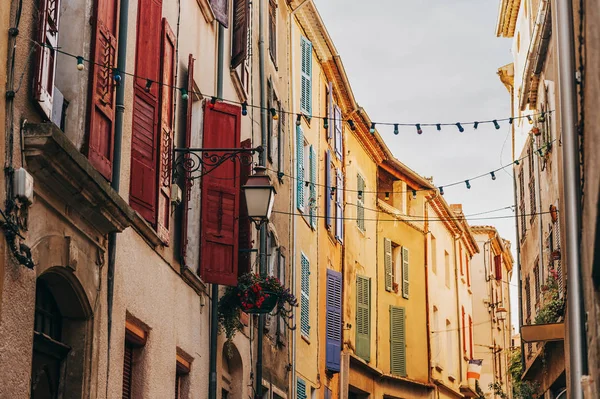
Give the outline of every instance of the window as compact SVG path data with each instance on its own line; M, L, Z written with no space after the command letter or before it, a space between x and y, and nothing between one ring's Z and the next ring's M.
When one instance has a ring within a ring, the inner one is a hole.
M335 186L335 182L331 182L333 177L335 180L335 168L331 161L331 155L329 150L325 150L325 184L324 188L325 208L325 220L326 228L331 231L332 223L332 202L334 198L335 194L333 187Z
M459 254L460 270L460 274L463 275L464 275L463 257L463 251L462 246L459 242Z
M175 399L182 399L189 396L187 394L187 389L186 385L191 366L190 362L185 359L179 355L177 355L176 360L176 369L175 392Z
M432 234L431 236L431 249L430 247L431 253L431 258L430 256L431 262L431 269L434 274L438 273L437 272L437 244L436 239Z
M309 222L312 228L316 228L316 180L317 158L313 148L303 137L303 133L300 127L297 127L297 174L298 178L297 185L297 207L305 216L309 218Z
M528 157L529 169L529 186L530 202L530 206L531 220L533 220L537 211L536 200L536 195L535 172L534 168L535 166L535 158L533 150L533 140L531 140L527 153Z
M519 182L519 208L521 231L521 240L523 240L526 234L527 230L525 219L526 210L525 207L524 179L523 171L523 167L521 167L518 174Z
M275 0L269 0L269 51L271 59L277 68L277 5Z
M316 187L317 180L316 176L317 164L317 158L313 146L305 142L305 151L306 157L305 159L306 165L309 165L309 190L306 191L305 203L307 204L307 208L305 209L305 213L309 215L311 228L316 229L316 210L317 206Z
M286 261L283 249L284 248L280 247L277 252L278 256L278 278L282 285L287 286L286 281ZM277 319L277 323L276 332L280 343L285 343L286 334L287 330L287 325L284 316L280 315Z
M359 174L357 174L357 202L356 206L357 210L357 225L360 230L364 232L365 230L364 202L365 190L365 182L363 177Z
M530 281L530 277L528 276L527 275L524 290L525 288L526 306L526 323L524 324L530 324L531 322L531 296Z
M122 397L124 399L130 399L136 397L134 390L134 387L140 383L138 382L134 383L134 380L138 379L140 376L135 367L133 359L137 351L141 350L146 343L148 333L136 325L128 321L126 321L125 345L123 363L123 374Z
M442 332L440 331L439 318L439 312L437 307L433 305L433 319L432 323L433 337L433 346L432 350L434 363L434 366L440 366L440 356L442 348L441 342Z
M390 368L391 374L405 377L407 375L406 364L406 342L405 319L405 308L401 307L390 306Z
M467 334L466 328L465 311L464 306L461 306L461 329L463 353L466 355L467 351L466 340L466 332Z
M334 105L333 115L334 117L334 126L335 132L334 136L335 151L337 156L341 161L343 154L343 134L342 125L343 127L342 114L341 109L336 105Z
M310 264L308 258L303 254L301 254L301 281L300 318L300 328L301 334L308 338L310 334Z
M344 215L343 203L344 193L343 181L343 177L341 169L336 169L336 226L336 238L341 244L343 241Z
M296 175L297 181L296 198L297 208L304 213L305 205L305 152L305 148L306 144L304 140L303 132L301 127L297 125L296 132Z
M246 60L248 51L248 35L249 13L248 0L233 0L233 19L231 53L231 69L235 69Z
M384 259L385 281L385 287L386 291L390 292L393 290L394 276L394 266L392 250L392 242L389 238L384 238L383 242L384 246Z
M540 306L541 289L540 276L540 272L539 261L537 258L533 270L534 277L535 293L535 304Z
M408 299L409 297L409 249L406 247L402 247L402 294L403 298Z
M494 256L494 257L495 277L497 281L501 281L503 279L502 272L502 254L499 254Z
M279 163L281 142L279 142L281 137L281 125L284 115L281 111L281 104L275 92L271 79L269 79L267 87L267 107L270 109L275 109L277 113L277 118L269 117L267 119L268 124L267 145L267 154L269 162L273 165L273 169L280 170L281 167Z
M269 232L267 236L267 267L268 275L272 277L277 276L278 272L279 257L278 254L279 252L277 246L277 241L275 236L273 232Z
M473 340L473 325L472 318L469 314L468 320L469 324L469 358L472 359L473 359L473 345L474 347Z
M455 370L454 347L455 349L454 337L457 331L453 330L451 322L448 320L446 320L446 342L447 356L446 363L448 370L449 376L454 376Z
M357 291L356 296L356 355L362 358L366 361L370 361L370 284L371 280L368 277L357 275L356 287Z
M451 271L450 266L450 257L447 251L444 251L445 269L445 284L447 288L450 288L451 274L450 276Z
M312 113L312 43L307 38L303 37L301 39L301 91L300 106L301 112L310 117Z

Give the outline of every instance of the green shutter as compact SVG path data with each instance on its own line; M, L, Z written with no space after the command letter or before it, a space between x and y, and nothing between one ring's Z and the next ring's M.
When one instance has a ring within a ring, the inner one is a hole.
M365 184L364 178L359 174L357 176L357 192L358 190L357 197L357 226L363 231L365 231L364 208Z
M317 207L316 184L317 157L312 145L311 144L309 153L310 161L310 199L309 203L310 209L310 223L312 228L315 229L316 227L316 213Z
M409 249L405 247L402 247L402 294L404 298L409 299Z
M384 255L385 277L385 289L388 291L392 291L393 287L393 272L392 249L392 243L390 239L384 238Z
M406 365L406 346L405 323L405 308L401 307L390 306L390 368L391 374L405 377L407 376Z
M300 314L300 326L301 334L308 337L310 333L310 264L308 258L303 254L301 254L301 300L300 307L301 305Z
M301 39L301 98L300 103L301 111L310 117L312 110L312 43L303 36Z
M297 399L307 399L307 390L305 381L298 377L297 380L297 391L296 395Z
M357 289L356 296L357 300L356 313L356 355L362 358L366 361L370 361L370 278L361 276L357 276Z
M304 207L304 140L302 128L298 126L296 130L297 142L296 140L297 154L297 158L296 162L297 168L297 193L296 191L297 199L297 208L303 211Z

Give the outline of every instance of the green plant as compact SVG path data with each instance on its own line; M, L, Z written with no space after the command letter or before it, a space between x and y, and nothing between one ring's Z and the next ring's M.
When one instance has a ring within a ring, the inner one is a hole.
M539 386L538 382L528 381L522 381L523 365L521 361L521 349L515 349L510 354L508 372L509 372L513 388L513 399L533 399L538 396Z
M226 335L227 341L231 341L237 332L242 330L244 327L240 320L240 311L244 311L250 313L255 312L263 306L264 302L273 300L273 296L277 297L275 307L272 313L275 316L281 316L288 328L294 329L289 323L292 318L292 308L297 306L297 299L282 284L277 278L269 276L263 276L253 273L247 273L239 278L237 286L231 286L226 288L224 295L220 298L218 306L218 319L220 328Z
M551 269L545 285L542 286L542 308L538 311L534 320L534 324L546 324L558 322L558 319L564 315L565 301L560 295L558 283L558 273L553 269Z

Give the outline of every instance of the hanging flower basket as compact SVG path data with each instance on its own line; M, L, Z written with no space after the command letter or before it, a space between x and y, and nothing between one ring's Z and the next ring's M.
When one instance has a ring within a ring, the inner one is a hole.
M219 325L226 335L228 341L232 339L236 332L243 330L243 325L240 320L240 311L250 314L266 314L271 313L282 316L286 322L291 320L292 316L292 308L297 306L297 299L281 283L277 278L268 276L260 276L257 274L249 273L242 276L238 279L238 285L233 287L227 287L226 291L219 301L218 310ZM292 328L289 324L288 327Z

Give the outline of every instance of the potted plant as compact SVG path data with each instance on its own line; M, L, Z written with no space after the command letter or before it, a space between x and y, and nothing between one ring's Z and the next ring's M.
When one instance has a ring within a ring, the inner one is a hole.
M531 133L536 136L539 136L541 133L540 129L538 127L534 127L531 129Z
M227 340L230 341L238 331L243 330L243 325L240 319L240 312L251 314L266 314L271 313L277 316L282 316L286 323L292 318L292 308L297 306L297 299L282 284L277 278L270 276L263 276L253 273L247 273L239 278L237 286L227 287L223 296L220 298L218 306L218 318L221 329L225 332ZM288 327L292 328L289 324Z

